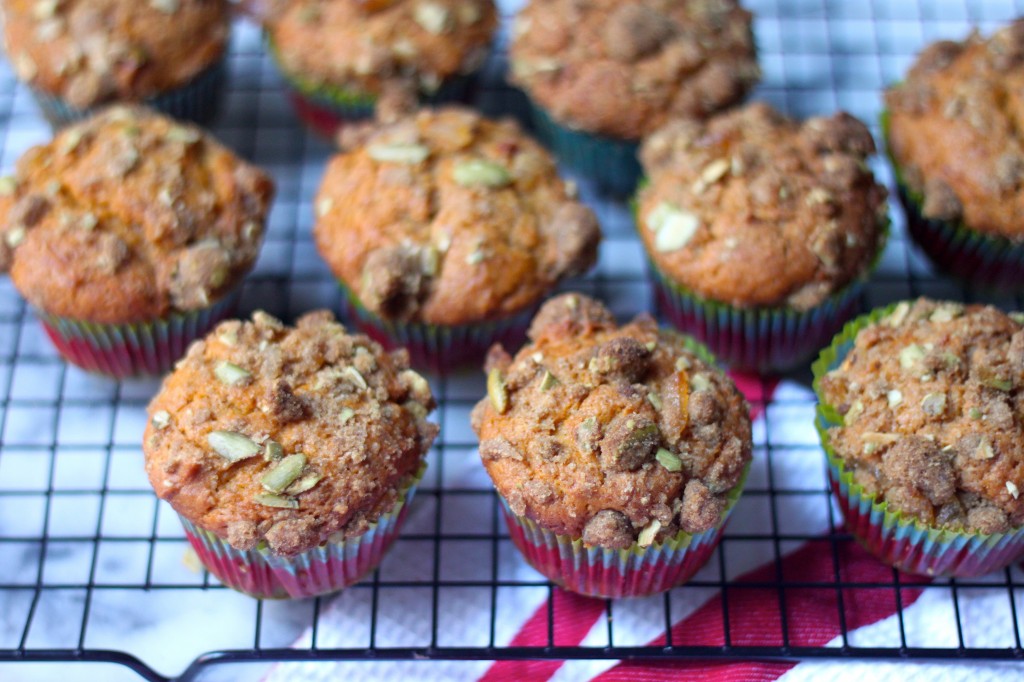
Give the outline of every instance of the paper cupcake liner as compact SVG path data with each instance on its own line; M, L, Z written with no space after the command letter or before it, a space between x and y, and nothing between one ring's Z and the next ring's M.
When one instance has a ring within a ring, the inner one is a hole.
M889 113L885 110L881 116L881 127L889 159L894 172L898 195L906 216L909 235L939 269L970 286L999 293L1014 293L1024 290L1024 242L1016 242L1000 236L988 235L973 230L961 221L949 222L926 218L922 213L923 196L912 191L904 180L901 168L891 152L889 141Z
M367 92L319 83L291 73L284 69L275 46L268 36L266 40L269 52L287 86L287 95L300 119L315 132L332 139L344 123L374 117L378 96ZM421 93L421 104L432 105L462 102L468 102L478 86L479 73L452 76L445 80L434 93Z
M636 543L624 550L585 546L582 539L555 533L542 527L531 519L515 514L503 497L499 497L512 541L530 565L554 583L570 591L589 596L608 598L641 597L664 592L686 582L708 561L720 540L729 517L742 491L749 468L749 463L739 481L728 494L728 502L722 518L716 527L702 533L692 534L682 531L667 541L643 547Z
M85 370L120 378L141 374L159 375L169 371L194 340L203 336L219 322L232 315L237 308L240 292L233 292L210 307L199 311L172 314L167 319L121 324L101 324L52 315L41 310L35 310L44 329L59 352L67 361Z
M278 556L264 546L249 550L239 550L209 531L202 529L179 515L187 538L204 566L226 586L253 597L263 599L309 598L338 591L355 583L378 566L386 552L397 537L406 517L417 487L426 468L425 462L402 490L394 507L374 522L364 534L334 541L292 556Z
M845 519L847 529L862 546L885 563L905 572L929 576L970 578L1002 569L1024 555L1024 527L1001 533L992 534L936 528L922 523L913 517L891 509L885 501L869 492L854 481L853 473L831 446L828 434L829 427L842 425L843 419L834 407L823 402L820 382L826 373L839 366L853 345L858 332L892 312L895 304L872 312L849 323L813 365L814 387L819 400L815 422L827 460L831 488Z
M705 299L670 280L652 262L650 266L654 282L655 296L661 311L673 325L708 345L712 352L724 362L734 368L762 372L782 371L796 367L810 358L826 344L858 310L865 281L857 280L816 307L803 312L790 308L760 308L744 309Z
M192 121L199 124L209 123L219 111L226 69L223 59L195 77L192 81L177 89L146 99L143 103L176 119ZM88 117L104 105L83 109L75 108L64 100L48 93L32 88L32 93L44 116L55 130Z
M360 330L388 349L406 348L415 367L444 374L466 366L479 365L492 345L499 342L508 347L517 347L521 345L537 307L533 306L508 318L474 324L448 326L409 322L396 322L385 320L366 309L351 290L342 283L342 314Z
M533 124L538 136L560 161L570 168L592 179L601 192L618 197L628 197L633 193L642 175L642 170L638 158L639 143L594 135L571 129L556 122L538 105L531 101L531 113Z

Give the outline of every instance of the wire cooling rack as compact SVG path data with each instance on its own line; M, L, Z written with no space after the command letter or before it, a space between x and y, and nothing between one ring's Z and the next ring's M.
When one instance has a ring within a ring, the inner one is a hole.
M142 472L140 447L145 405L158 386L156 380L115 382L84 374L61 363L7 278L0 286L0 670L16 677L38 668L16 662L70 662L79 667L53 674L78 679L104 671L103 679L119 679L128 668L148 680L197 679L226 663L257 663L227 668L232 675L261 675L279 661L699 658L825 659L856 658L1024 659L1021 640L1024 576L1017 567L973 581L942 580L926 584L883 568L870 580L849 577L842 561L853 544L830 501L812 421L813 405L807 373L789 376L773 394L768 380L755 381L752 405L764 415L755 430L755 464L747 489L718 551L691 583L660 597L604 604L604 623L582 641L566 644L556 626L559 606L551 585L527 567L511 546L468 426L468 412L484 387L476 374L434 380L442 436L430 456L430 468L402 537L376 574L336 597L285 603L260 603L227 590L189 562L181 529L167 506L155 500ZM973 25L986 32L1020 13L1023 1L750 0L765 78L755 95L798 117L845 109L875 125L883 85L898 80L921 45L941 37L962 38ZM338 308L339 293L310 242L311 200L331 148L297 125L256 29L239 24L232 44L228 104L214 132L232 148L272 171L279 185L265 249L243 292L244 310L262 308L289 321L310 308ZM621 317L652 309L643 256L624 205L599 198L582 181L583 196L599 214L606 238L596 273L567 286L602 297ZM919 294L978 301L977 293L936 277L905 239L901 212L893 207L894 235L863 303L868 307ZM0 163L7 170L26 148L50 135L25 89L0 65ZM832 594L839 636L811 646L793 624L802 592ZM699 603L721 608L722 635L710 644L689 645L670 629L682 610ZM504 37L490 62L478 105L491 114L522 112L523 101L504 82ZM773 634L754 640L737 636L735 608L749 589L772 601L778 623ZM547 598L547 631L540 644L509 647L508 612L531 610ZM793 578L787 556L813 543L824 543L835 561L827 576ZM891 604L896 613L872 639L855 633L849 606L864 601ZM945 616L922 618L905 605L918 596L946 603ZM329 632L325 614L347 615L342 639ZM759 564L767 567L758 578L735 579ZM876 159L878 176L891 184L889 169ZM993 301L1020 309L1020 300Z

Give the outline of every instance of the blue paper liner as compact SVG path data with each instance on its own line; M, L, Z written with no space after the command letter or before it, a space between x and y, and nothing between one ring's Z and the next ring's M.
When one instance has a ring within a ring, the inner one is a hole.
M223 58L180 88L145 99L142 103L176 119L192 121L199 124L207 124L215 118L220 108L226 71ZM78 109L58 97L31 87L32 93L44 116L55 130L72 123L85 119L112 102L106 102L87 109Z
M617 197L628 197L634 192L642 175L642 170L638 157L639 142L635 141L621 140L591 134L564 126L555 121L545 110L531 100L531 119L539 138L555 155L566 166L592 179L601 192Z
M354 537L341 538L292 556L279 556L263 545L250 550L237 549L213 533L201 528L179 514L187 538L205 567L226 586L253 597L263 599L296 599L313 597L338 591L355 583L377 567L398 535L426 467L424 462L417 472L404 483L396 504L369 526L366 532Z
M861 316L847 324L831 345L824 349L812 367L815 393L818 397L815 423L826 457L831 488L844 516L848 530L862 546L885 563L905 572L930 576L973 577L1002 569L1024 556L1024 527L993 534L933 527L889 507L881 495L874 495L855 482L853 473L831 446L828 429L843 424L843 418L834 407L824 401L820 381L830 371L839 367L854 345L855 338L860 331L890 314L900 304L896 303Z

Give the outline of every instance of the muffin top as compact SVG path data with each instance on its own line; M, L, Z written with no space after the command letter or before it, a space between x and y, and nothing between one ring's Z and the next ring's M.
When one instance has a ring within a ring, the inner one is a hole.
M739 102L760 76L751 29L751 15L734 0L536 0L528 3L515 20L510 50L511 78L559 123L591 133L622 139L639 139L674 117L701 118Z
M509 120L494 122L466 109L423 110L394 124L346 129L341 143L349 149L331 160L316 199L314 235L319 250L335 274L355 292L365 307L385 319L448 325L473 323L510 315L537 301L563 278L585 272L595 262L600 233L593 213L575 199L575 188L559 178L553 158Z
M648 253L659 269L673 281L706 298L739 307L788 306L802 311L816 306L854 280L864 275L883 244L886 224L886 190L877 183L864 161L875 149L871 134L861 122L844 113L794 122L760 102L703 122L675 121L647 138L640 153L650 183L639 192L638 227Z
M928 218L949 221L961 221L978 232L1024 241L1024 185L1024 140L1018 132L1024 124L1024 19L1019 19L984 41L976 32L963 42L940 41L923 50L904 81L887 90L889 149L903 182L920 203L921 213Z
M578 537L591 547L626 548L638 541L642 546L674 537L681 530L694 534L715 527L722 519L730 489L737 485L751 456L751 427L746 403L729 379L686 347L684 336L658 327L646 314L620 328L601 302L576 294L566 294L547 301L531 324L528 344L513 358L496 345L488 359L488 395L472 410L471 423L480 439L480 454L495 486L517 515L527 516L554 533Z
M861 330L842 364L821 379L819 396L843 417L843 424L829 429L829 442L855 478L871 494L880 496L894 509L933 526L993 533L1024 525L1024 422L1024 332L1019 315L1009 316L991 307L923 300L899 303L890 314Z
M19 159L14 177L0 178L0 271L9 271L15 286L33 305L55 315L100 323L123 323L161 318L171 312L204 309L234 287L255 262L262 241L265 215L273 194L273 181L259 169L244 162L197 127L178 122L141 107L115 106L88 120L65 129L48 144L31 148Z
M293 78L314 86L329 86L414 101L417 92L433 93L448 77L471 73L481 66L486 57L497 22L497 14L492 0L275 0L264 22L281 66Z
M230 29L230 4L224 0L2 0L5 48L19 78L36 88L59 97L79 109L114 100L138 101L182 86L223 57Z
M188 520L242 550L251 549L263 541L278 555L291 555L321 545L334 535L356 536L395 505L402 487L410 483L437 433L437 426L425 420L434 403L427 381L409 368L406 352L387 353L365 336L348 334L327 310L303 315L292 329L261 311L249 321L223 321L205 340L194 343L149 405L143 445L147 474L157 494Z

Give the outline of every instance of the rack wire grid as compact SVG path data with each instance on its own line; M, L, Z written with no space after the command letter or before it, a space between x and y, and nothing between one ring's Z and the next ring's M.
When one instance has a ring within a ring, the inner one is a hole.
M604 603L604 623L582 642L565 643L556 625L561 604L552 585L526 566L509 541L490 482L480 466L467 414L484 389L479 372L431 381L439 398L440 439L429 455L430 469L400 539L376 573L337 596L294 602L258 602L229 591L187 559L187 544L171 508L156 500L144 477L140 447L146 404L159 385L155 379L117 382L85 374L60 360L7 278L0 283L0 677L19 662L106 662L104 680L130 670L148 680L195 679L211 674L264 675L274 661L458 659L810 659L1020 659L1024 574L1016 567L980 579L920 581L879 565L870 581L848 576L844 561L854 544L830 498L812 418L814 402L806 372L787 377L772 394L773 381L759 379L750 403L758 411L753 472L730 526L710 563L688 584L658 597ZM1020 13L1023 1L749 0L765 79L753 95L799 117L845 109L877 128L881 88L899 79L923 44L941 38L962 38L974 26L986 33ZM331 147L298 125L255 27L238 24L233 38L227 105L214 132L224 142L272 172L279 186L263 253L243 292L243 310L262 308L289 321L315 307L339 308L340 293L310 242L311 202ZM598 214L606 236L596 272L565 287L598 295L621 317L652 309L643 256L626 206L600 197L581 179L582 195ZM901 211L893 205L894 234L863 302L866 308L920 294L972 301L980 295L937 276L906 239ZM21 152L50 136L27 91L4 65L0 70L1 167L11 169ZM488 66L478 105L490 114L521 114L524 100L504 83L506 38L504 30ZM807 593L824 593L834 604L838 638L808 646L795 615ZM710 645L673 641L673 623L700 604L720 612L721 636ZM509 625L547 598L547 633L542 644L510 647ZM768 600L778 623L771 636L738 638L733 629L751 599ZM858 637L848 607L863 602L891 604L896 613L871 637ZM792 551L818 543L834 558L827 576L793 578ZM916 616L905 604L918 596L946 604L943 618ZM880 158L873 169L891 187L892 174ZM517 7L503 3L504 27ZM1017 309L1019 299L993 301ZM69 676L80 680L86 673L75 666Z

